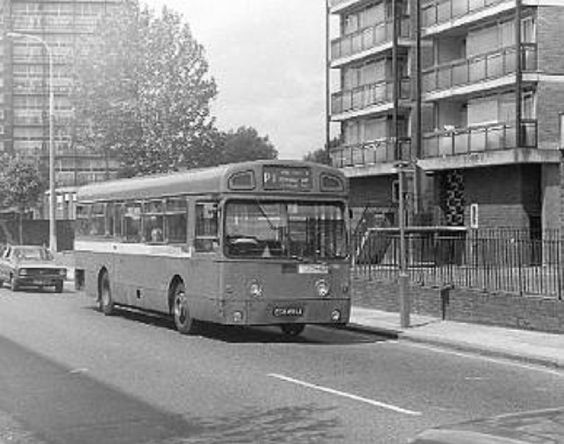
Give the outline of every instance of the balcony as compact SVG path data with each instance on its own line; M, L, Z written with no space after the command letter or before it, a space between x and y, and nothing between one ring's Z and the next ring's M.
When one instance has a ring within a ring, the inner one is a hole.
M516 72L516 52L514 47L509 47L470 58L456 61L434 67L423 72L423 92L427 93L450 90L454 88L470 85L475 83L497 79ZM532 43L521 44L521 65L523 71L537 71L537 45Z
M472 22L496 15L500 13L515 8L515 0L435 0L421 7L421 20L424 35L434 33L446 29L458 26L462 26Z
M335 14L340 13L347 9L351 7L356 7L364 2L368 2L370 0L330 0L329 3L330 11Z
M504 123L495 124L429 134L423 136L422 158L444 157L451 156L464 155L473 153L521 148L537 148L537 120L526 120L521 123L521 145L517 146L517 135L515 125Z
M364 85L351 89L332 94L331 101L331 110L332 116L344 113L356 112L370 109L375 106L387 104L392 104L394 84L392 81L383 81L381 82ZM401 81L399 94L400 99L405 100L410 98L410 78L403 78Z
M392 21L387 21L364 28L350 34L345 35L331 41L331 54L332 66L335 67L343 63L349 62L351 60L341 61L339 59L349 58L377 48L386 44L392 45L393 35L393 25ZM399 38L409 38L410 34L409 18L405 17L399 21Z
M407 138L399 138L396 149L395 138L385 138L361 144L341 146L331 150L330 155L333 166L339 168L363 166L367 166L384 163L391 163L399 161L408 161L412 160L411 145L411 140Z

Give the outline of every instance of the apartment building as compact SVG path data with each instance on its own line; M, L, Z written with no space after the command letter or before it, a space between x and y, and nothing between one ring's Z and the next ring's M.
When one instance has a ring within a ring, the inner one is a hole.
M45 173L48 169L49 149L49 58L43 44L32 37L43 39L50 49L53 65L52 83L54 94L54 137L56 186L76 186L91 182L105 180L115 176L118 164L113 160L71 143L71 128L72 110L69 98L72 82L70 66L77 46L85 36L93 33L100 15L110 13L118 7L120 0L0 0L0 16L3 39L0 45L0 151L39 161ZM7 35L8 33L24 34L20 37Z
M340 88L331 94L331 123L340 126L340 146L330 152L334 165L341 167L350 178L354 207L372 209L384 222L393 220L397 212L397 167L401 162L407 172L407 204L413 224L435 224L483 228L511 227L526 230L535 236L546 229L560 227L560 115L564 110L564 38L559 28L564 21L564 2L548 0L340 0L331 0L329 11L338 27L338 37L332 39L329 68L333 77L338 77Z

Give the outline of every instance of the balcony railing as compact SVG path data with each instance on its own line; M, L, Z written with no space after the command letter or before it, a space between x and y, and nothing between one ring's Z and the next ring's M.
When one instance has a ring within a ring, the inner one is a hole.
M515 125L502 123L437 133L429 134L423 136L423 149L422 158L428 158L460 155L480 152L500 150L514 148L537 148L537 120L526 120L521 122L521 143L517 147L517 134Z
M359 30L353 33L345 35L331 41L331 56L332 60L353 55L378 46L385 43L393 41L393 25L392 21L388 21L370 26ZM410 36L409 18L405 17L398 22L399 26L398 37L406 38Z
M422 24L423 28L441 24L464 16L506 1L508 0L436 0L430 4L422 6L421 15Z
M469 59L458 60L447 64L437 66L423 72L423 92L429 92L443 90L487 80L498 78L516 72L516 59L514 47L509 47L499 50L473 57ZM521 62L522 70L527 71L537 71L537 45L532 43L526 43L521 45Z
M351 89L332 94L331 111L333 115L345 112L361 110L374 105L393 102L393 82L389 81L383 81L381 82L364 85ZM409 99L410 95L410 82L409 78L402 78L399 90L400 99Z
M366 166L381 163L400 161L408 161L412 160L411 147L411 140L407 138L399 138L396 148L395 138L387 138L361 144L341 146L331 150L330 155L333 166L339 168L355 166Z

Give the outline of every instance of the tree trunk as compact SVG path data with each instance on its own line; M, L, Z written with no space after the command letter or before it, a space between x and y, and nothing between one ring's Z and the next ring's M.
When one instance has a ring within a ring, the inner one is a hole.
M19 213L19 244L22 245L23 245L23 221L22 223L23 215L23 210L20 210Z

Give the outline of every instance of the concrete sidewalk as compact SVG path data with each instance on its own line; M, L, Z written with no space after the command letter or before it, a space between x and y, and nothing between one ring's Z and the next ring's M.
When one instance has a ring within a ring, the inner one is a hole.
M465 351L564 369L564 335L473 324L450 321L445 321L436 318L417 315L411 315L410 327L406 329L400 328L400 314L353 306L351 311L350 328L375 332L404 340L419 342Z

